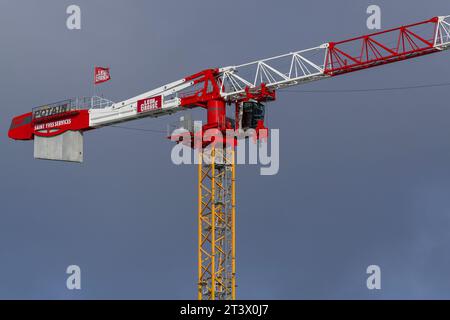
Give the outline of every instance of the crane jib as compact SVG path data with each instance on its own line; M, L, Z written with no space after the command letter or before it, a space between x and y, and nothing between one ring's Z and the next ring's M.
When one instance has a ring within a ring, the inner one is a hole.
M123 101L115 103L101 97L78 98L39 107L27 113L13 118L8 133L9 138L20 140L34 140L34 157L40 159L79 162L83 161L84 131L146 117L155 117L169 115L182 110L201 107L207 111L207 122L202 126L183 118L181 139L174 139L177 128L169 134L171 140L198 149L198 249L198 299L236 299L236 228L235 154L236 136L229 137L225 134L229 129L234 132L253 133L254 141L267 139L267 129L264 124L265 110L264 102L275 101L277 90L356 71L383 65L445 50L450 48L450 16L441 16L420 22L342 41L325 43L320 46L239 65L205 70ZM234 119L227 117L226 107L235 106ZM218 134L211 139L206 139L209 129ZM195 143L197 136L200 143Z

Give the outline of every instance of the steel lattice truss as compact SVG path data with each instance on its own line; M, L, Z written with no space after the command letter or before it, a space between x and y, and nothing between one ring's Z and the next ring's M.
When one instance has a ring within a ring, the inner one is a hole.
M294 86L355 71L399 61L448 49L450 45L450 16L440 16L421 22L338 42L329 42L313 48L298 51L235 66L230 66L217 69L208 69L180 80L168 84L103 109L90 110L90 126L94 127L112 124L144 116L149 117L157 117L173 113L187 108L204 107L209 100L221 98L229 103L233 103L249 98L264 100L278 89ZM142 116L137 110L137 104L139 100L157 96L161 96L163 101L162 108L149 112Z
M198 260L198 299L203 300L222 300L235 299L235 232L234 228L235 210L235 176L234 153L233 149L212 148L206 150L200 154L199 169L198 202Z

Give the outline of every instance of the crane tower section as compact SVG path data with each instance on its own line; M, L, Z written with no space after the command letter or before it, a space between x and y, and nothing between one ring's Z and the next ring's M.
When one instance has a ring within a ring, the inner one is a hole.
M324 43L320 46L239 65L205 70L123 101L117 103L105 101L98 97L68 100L69 108L53 108L50 112L39 113L31 112L13 118L8 134L10 138L20 140L32 140L36 136L55 136L69 130L76 131L83 131L144 117L156 117L169 115L182 110L199 107L206 109L210 113L208 119L215 119L208 127L215 126L222 129L226 127L223 114L226 109L213 106L221 103L235 105L237 109L241 108L241 103L249 100L263 102L274 100L276 90L399 61L446 50L450 45L450 16L439 16L428 20L342 41Z

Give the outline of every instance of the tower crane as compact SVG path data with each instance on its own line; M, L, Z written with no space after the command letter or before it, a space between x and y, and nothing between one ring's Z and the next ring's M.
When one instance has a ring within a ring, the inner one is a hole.
M82 134L86 131L146 117L159 117L194 108L204 108L208 119L199 131L190 131L189 135L198 135L210 128L224 133L227 129L254 130L259 133L266 129L264 123L265 103L275 101L277 90L311 82L442 51L450 48L450 16L438 16L431 19L391 29L336 42L329 42L313 48L288 53L239 65L207 69L117 103L99 97L75 98L34 108L29 112L13 118L8 134L10 138L18 140L34 140L35 157L56 160L82 161ZM204 151L199 152L198 183L198 299L236 299L235 202L235 168L234 153L235 139L224 138L214 141L208 153ZM219 145L231 145L231 153L220 151ZM234 119L227 117L227 106L232 107Z

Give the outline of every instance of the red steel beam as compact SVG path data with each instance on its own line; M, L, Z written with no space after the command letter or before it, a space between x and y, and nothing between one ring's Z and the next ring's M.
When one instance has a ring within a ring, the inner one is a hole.
M432 53L439 50L434 47L433 40L429 41L424 36L413 30L417 27L428 27L433 29L433 34L429 34L430 39L434 39L438 24L438 16L434 18L420 22L375 33L337 42L330 42L325 61L325 69L324 73L333 76L394 62ZM384 37L394 37L396 40L395 48L380 38ZM359 54L351 53L352 48L356 53L358 47Z

